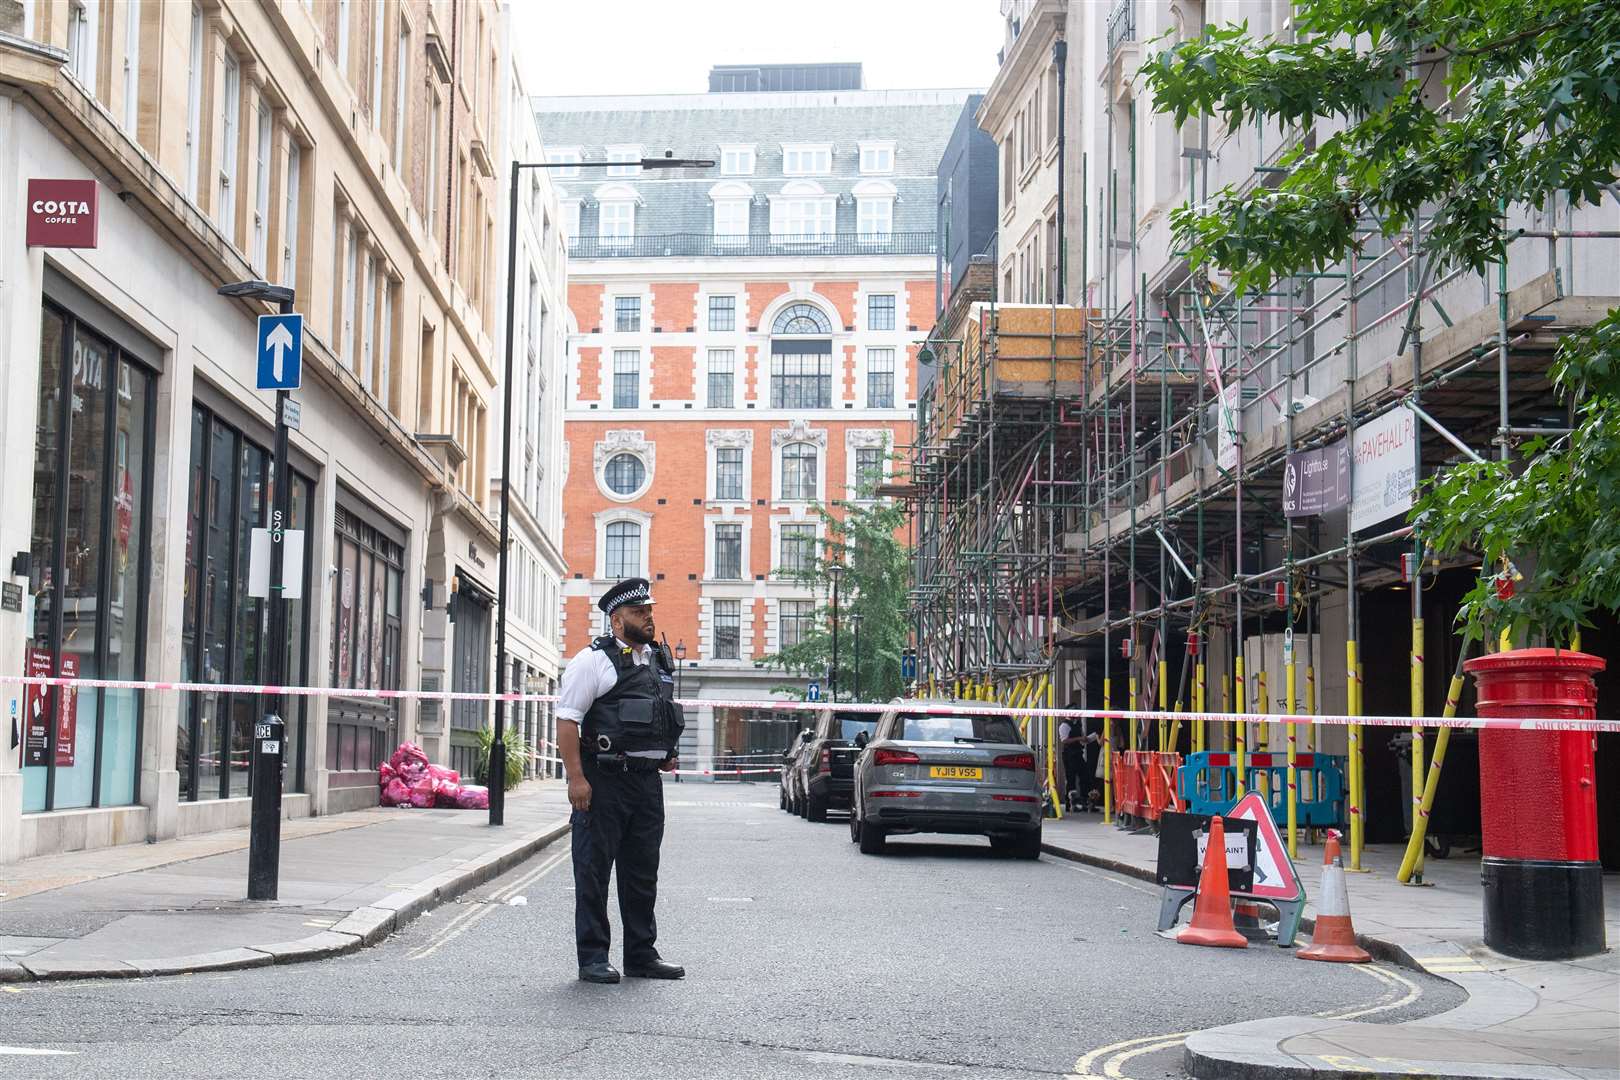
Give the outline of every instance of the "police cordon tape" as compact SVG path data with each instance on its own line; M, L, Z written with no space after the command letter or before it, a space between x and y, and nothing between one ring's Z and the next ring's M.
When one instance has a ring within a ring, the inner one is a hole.
M897 702L862 703L711 699L675 699L683 707L734 708L780 712L839 711L857 713L882 713L898 707L913 715L1006 715L1076 719L1146 720L1222 723L1305 724L1412 728L1416 726L1454 729L1620 733L1620 720L1560 718L1501 718L1389 715L1307 714L1070 708L1034 708L973 701L954 702L931 699L902 699ZM420 699L522 703L556 703L557 695L468 691L430 691L123 680L61 676L0 675L0 684L12 684L97 689L214 693L391 699Z

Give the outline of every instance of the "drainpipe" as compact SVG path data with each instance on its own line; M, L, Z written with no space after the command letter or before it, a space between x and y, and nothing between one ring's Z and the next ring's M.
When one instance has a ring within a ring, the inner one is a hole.
M1057 107L1058 179L1057 256L1056 302L1062 305L1065 301L1065 271L1066 257L1065 234L1066 205L1065 198L1065 154L1066 144L1065 125L1066 103L1066 41L1060 37L1053 45L1053 58L1057 73L1058 100Z

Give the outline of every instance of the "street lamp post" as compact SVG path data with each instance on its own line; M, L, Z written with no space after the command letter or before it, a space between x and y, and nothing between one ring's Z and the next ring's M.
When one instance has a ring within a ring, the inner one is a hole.
M638 165L643 171L677 168L713 168L714 160L674 158L673 151L666 151L664 157L625 162L512 162L510 171L508 223L507 297L505 323L501 465L500 534L498 561L498 586L496 680L493 739L490 752L489 771L490 784L489 825L504 825L504 785L505 765L504 728L507 669L507 625L510 531L510 493L513 414L514 352L519 192L521 174L524 170L562 168L591 169Z
M860 664L861 660L860 639L860 630L862 615L857 611L851 613L850 620L852 625L854 664L852 698L855 702L860 702Z
M679 639L673 653L676 660L676 696L684 701L684 697L682 689L682 675L685 665L687 650L683 639ZM677 770L673 776L676 783L680 783L680 774ZM684 702L680 707L684 718L685 708Z
M832 628L833 632L832 655L829 676L829 700L837 702L837 695L839 668L839 638L840 634L839 615L839 586L844 568L841 564L835 563L828 569L832 580Z
M248 877L248 900L276 900L278 896L281 798L281 772L285 754L285 728L281 715L284 699L278 689L265 695L265 713L253 744ZM279 389L276 398L273 461L273 504L271 508L269 585L266 600L269 618L267 640L271 645L264 657L263 680L267 686L279 687L283 680L283 663L286 653L286 603L283 591L285 536L290 524L289 429L287 423L288 390ZM221 296L277 302L279 314L291 314L296 295L293 287L252 280L223 285L215 291Z

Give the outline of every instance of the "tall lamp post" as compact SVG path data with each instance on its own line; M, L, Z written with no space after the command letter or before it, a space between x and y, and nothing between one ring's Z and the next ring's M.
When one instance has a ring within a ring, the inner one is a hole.
M498 561L498 597L494 729L488 770L490 779L489 825L504 825L504 781L506 756L504 744L505 693L507 677L506 620L510 537L510 495L513 412L514 357L519 191L522 171L562 168L593 169L638 165L643 170L686 168L713 168L714 160L677 158L668 150L663 157L621 162L512 162L510 172L508 222L507 300L505 318L504 371L501 457L500 546Z
M679 639L673 653L676 660L676 696L684 701L684 696L682 690L682 675L687 654L687 649L684 643L684 639ZM673 776L676 783L680 783L680 775L677 770ZM685 707L683 703L680 707L684 718Z
M274 900L278 898L281 795L281 771L285 749L284 724L281 717L284 698L278 690L265 695L265 714L254 741L249 843L248 900ZM273 504L271 510L267 640L273 645L264 657L264 683L275 688L282 684L287 637L286 602L283 592L285 536L290 524L289 429L287 423L288 390L279 389L276 398L273 461ZM221 296L275 302L281 315L291 314L296 295L293 287L252 280L223 285L215 291ZM273 753L265 752L271 743L276 747Z
M839 614L839 586L844 569L843 565L835 562L828 571L832 581L832 624L833 634L832 655L829 676L829 700L837 702L837 696L839 669L839 639L840 635Z
M862 615L856 610L849 618L852 625L854 666L852 700L860 702L860 664L861 660L860 639L860 630Z

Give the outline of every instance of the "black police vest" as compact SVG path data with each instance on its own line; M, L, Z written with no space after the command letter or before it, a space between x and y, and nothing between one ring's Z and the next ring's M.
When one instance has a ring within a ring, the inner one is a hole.
M614 664L618 679L613 688L595 700L584 716L583 750L612 754L661 750L668 756L674 756L685 724L682 712L673 702L674 679L659 647L651 649L651 663L640 665L635 663L629 649L620 645L612 635L606 635L593 641L591 648L603 652Z

